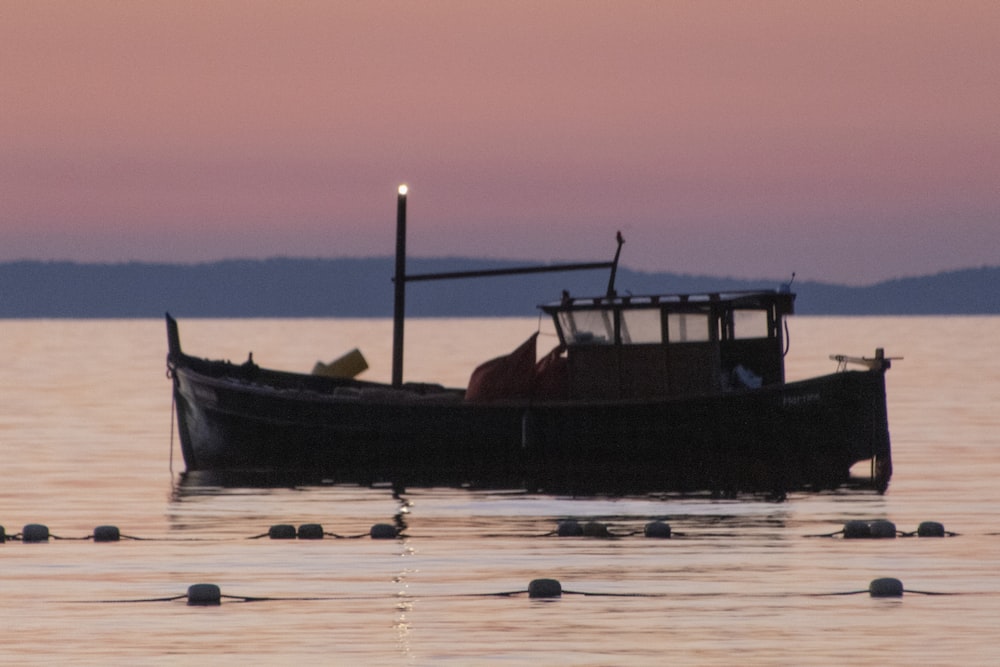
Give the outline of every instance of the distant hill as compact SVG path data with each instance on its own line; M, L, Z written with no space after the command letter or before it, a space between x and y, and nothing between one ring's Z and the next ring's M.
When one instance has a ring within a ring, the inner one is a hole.
M0 263L0 318L160 318L166 310L180 317L391 317L393 308L392 257L358 259L302 259L230 260L199 264L121 263L113 264L25 261ZM861 288L815 282L795 282L796 311L801 314L875 315L1000 314L1000 267L984 267L888 281ZM507 316L535 314L535 305L557 299L564 289L577 296L600 295L606 290L607 272L590 271L448 281L409 283L407 291L408 316ZM775 282L663 273L639 272L620 267L616 285L619 293L703 292L778 287ZM523 263L457 258L426 259L410 258L407 271L411 274L512 267Z

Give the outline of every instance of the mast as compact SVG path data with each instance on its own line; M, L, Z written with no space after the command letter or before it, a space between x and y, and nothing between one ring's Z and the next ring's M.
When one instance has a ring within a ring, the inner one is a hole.
M392 370L392 387L397 388L402 386L404 322L405 314L406 252L406 199L408 191L407 185L403 184L398 187L395 269L393 349Z

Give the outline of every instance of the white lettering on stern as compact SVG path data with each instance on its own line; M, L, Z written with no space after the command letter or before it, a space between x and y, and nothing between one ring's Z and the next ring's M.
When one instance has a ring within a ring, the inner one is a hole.
M784 395L782 399L782 403L784 407L791 407L810 404L819 402L821 399L821 395L817 392L812 393L795 395Z

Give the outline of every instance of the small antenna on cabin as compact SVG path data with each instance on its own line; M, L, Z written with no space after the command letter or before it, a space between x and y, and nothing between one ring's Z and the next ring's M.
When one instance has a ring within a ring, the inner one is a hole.
M779 293L791 293L791 288L796 276L796 274L793 270L790 280L779 288Z
M622 246L624 243L624 239L619 229L616 235L617 246L614 258L612 264L608 287L606 296L609 298L616 296L615 285L616 274Z

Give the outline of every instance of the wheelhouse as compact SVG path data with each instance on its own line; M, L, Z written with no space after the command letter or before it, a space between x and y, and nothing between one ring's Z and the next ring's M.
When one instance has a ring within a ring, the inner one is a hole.
M786 349L785 316L793 312L794 294L784 290L701 294L572 298L566 293L560 302L543 305L540 309L552 316L562 344L566 347L570 398L618 399L707 394L784 382L784 356Z

